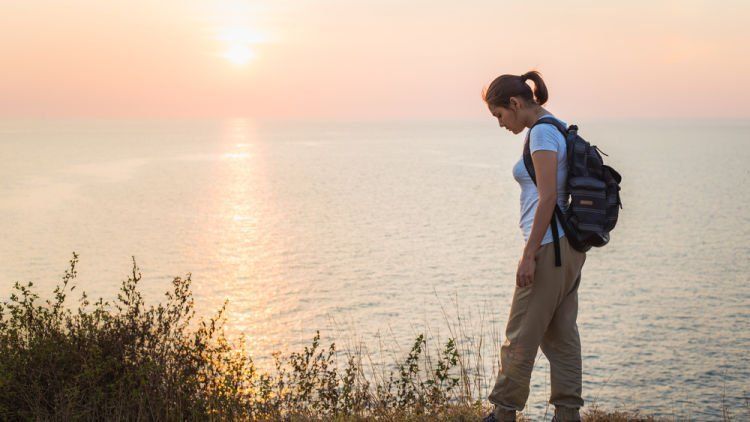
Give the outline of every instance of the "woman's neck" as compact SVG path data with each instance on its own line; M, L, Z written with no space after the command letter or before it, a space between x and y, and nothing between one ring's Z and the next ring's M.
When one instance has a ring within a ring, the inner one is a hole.
M543 116L550 114L546 109L540 106L538 106L529 110L528 118L526 122L526 127L530 128L538 120Z

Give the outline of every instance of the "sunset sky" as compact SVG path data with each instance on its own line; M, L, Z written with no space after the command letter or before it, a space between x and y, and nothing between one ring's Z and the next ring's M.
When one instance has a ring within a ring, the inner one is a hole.
M550 110L579 118L750 118L750 2L743 0L717 1L517 1L335 0L201 1L3 0L0 18L0 117L232 117L342 119L481 118L487 114L480 98L481 89L500 73L518 74L533 68L541 71L550 89Z

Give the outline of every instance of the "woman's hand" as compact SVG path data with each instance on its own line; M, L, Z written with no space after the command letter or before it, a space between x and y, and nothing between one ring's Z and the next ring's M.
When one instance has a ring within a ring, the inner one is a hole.
M535 272L535 268L536 264L534 255L523 254L519 262L517 271L516 280L516 285L519 287L526 287L531 285L533 281Z

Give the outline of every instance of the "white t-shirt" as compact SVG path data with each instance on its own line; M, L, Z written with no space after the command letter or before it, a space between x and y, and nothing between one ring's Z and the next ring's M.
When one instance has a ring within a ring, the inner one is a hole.
M558 204L563 212L568 208L569 194L566 190L566 185L568 170L566 144L565 139L555 126L549 124L540 124L533 128L529 136L529 145L531 153L540 150L557 151L557 182ZM513 176L521 187L520 206L520 225L525 241L528 241L537 207L539 195L537 188L526 169L522 157L513 168ZM549 226L541 243L542 245L553 242L551 229ZM561 237L565 236L562 227L558 221L558 232ZM541 117L555 117L548 114ZM561 120L557 119L566 126L568 125Z

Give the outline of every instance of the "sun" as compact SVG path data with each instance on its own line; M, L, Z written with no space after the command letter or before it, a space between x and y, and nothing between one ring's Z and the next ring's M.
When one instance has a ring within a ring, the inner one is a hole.
M220 55L230 62L237 65L245 65L255 57L255 55L249 46L245 44L236 43L229 45L225 51Z
M238 27L224 27L219 30L216 39L224 45L219 55L231 63L240 66L245 65L256 57L253 47L263 42L264 37L246 27Z

